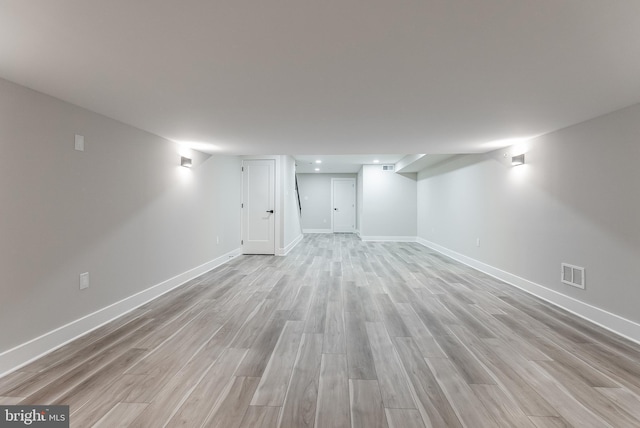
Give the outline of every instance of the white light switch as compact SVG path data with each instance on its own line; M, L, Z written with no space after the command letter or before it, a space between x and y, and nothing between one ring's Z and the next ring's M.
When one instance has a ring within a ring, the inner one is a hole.
M87 272L80 274L80 291L89 287L89 273Z
M75 137L75 150L80 151L84 151L84 136L76 134Z

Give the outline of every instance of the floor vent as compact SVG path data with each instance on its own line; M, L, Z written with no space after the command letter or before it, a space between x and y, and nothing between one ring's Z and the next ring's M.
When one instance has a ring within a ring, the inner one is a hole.
M572 265L565 263L561 263L561 281L566 284L582 289L585 289L585 268Z
M382 170L385 171L394 171L394 165L382 165Z

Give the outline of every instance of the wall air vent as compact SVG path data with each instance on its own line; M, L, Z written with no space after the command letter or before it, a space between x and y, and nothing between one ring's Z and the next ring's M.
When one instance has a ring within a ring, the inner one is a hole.
M565 263L561 263L561 282L581 289L585 289L585 268L576 266Z
M382 170L385 171L394 171L394 165L382 165Z

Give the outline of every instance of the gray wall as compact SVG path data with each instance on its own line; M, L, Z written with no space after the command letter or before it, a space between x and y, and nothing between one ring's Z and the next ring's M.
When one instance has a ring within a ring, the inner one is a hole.
M283 188L284 186L283 197L284 212L283 223L284 234L283 243L283 249L285 250L292 245L302 235L300 214L298 209L298 205L295 187L295 180L296 170L295 159L291 156L283 156Z
M526 165L511 168L509 160L502 155L509 150L500 150L484 155L461 156L419 174L418 189L418 235L422 238L482 262L633 321L640 322L640 262L640 193L637 189L640 179L640 105L636 105L547 135L532 141L525 147ZM571 287L560 282L560 262L586 267L586 291ZM476 246L476 238L480 238L480 247Z
M417 177L416 173L406 174L400 174L390 171L383 171L381 165L364 165L362 171L362 182L363 188L362 197L360 233L363 238L372 237L379 237L415 239L417 232L417 205L416 201Z
M357 189L357 193L356 200L357 198L356 209L356 217L358 234L361 235L362 223L362 217L363 195L364 191L363 180L364 171L363 170L364 167L361 167L357 175L357 183L356 187Z
M331 178L352 178L357 179L357 174L322 174L324 173L312 174L304 173L298 175L298 183L300 192L302 209L302 226L303 230L322 230L331 231L331 218L332 214L331 197Z
M172 142L4 80L0 82L0 279L0 353L40 335L218 257L239 247L241 183L240 160L235 157L209 157L194 152L195 168L188 170L179 166L178 147ZM79 273L90 271L90 289L79 291ZM85 152L74 151L74 133L86 137Z

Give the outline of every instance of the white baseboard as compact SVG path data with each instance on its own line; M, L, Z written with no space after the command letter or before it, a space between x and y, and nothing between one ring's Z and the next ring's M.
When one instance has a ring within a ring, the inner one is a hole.
M333 233L333 230L331 229L303 229L303 233L306 234L329 234Z
M421 238L417 238L417 242L426 247L430 248L451 258L496 278L542 299L552 304L568 311L584 319L611 331L632 341L640 344L640 324L571 297L546 287L497 268Z
M288 245L283 249L277 249L275 255L280 256L284 256L288 254L299 242L301 242L305 235L301 234L296 238Z
M374 241L385 242L416 242L417 237L413 236L366 236L360 235L361 240L363 241L376 242Z
M6 351L0 353L0 377L10 373L68 343L156 298L189 281L225 263L231 259L241 254L242 249L238 248L215 259L171 278L85 316Z

